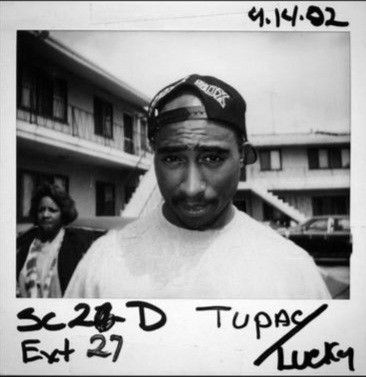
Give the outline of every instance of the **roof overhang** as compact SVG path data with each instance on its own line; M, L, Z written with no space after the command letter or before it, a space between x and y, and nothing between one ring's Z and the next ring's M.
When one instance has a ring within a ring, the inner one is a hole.
M51 37L46 33L30 32L23 35L32 46L43 56L54 61L68 71L87 80L97 86L122 99L132 105L139 108L143 111L145 107L149 104L150 99L144 94L140 92L126 83L110 74L101 68Z
M314 132L311 133L295 133L273 134L255 134L249 135L249 140L251 144L257 148L276 147L297 147L304 146L308 147L315 146L338 145L350 145L350 133L336 133Z

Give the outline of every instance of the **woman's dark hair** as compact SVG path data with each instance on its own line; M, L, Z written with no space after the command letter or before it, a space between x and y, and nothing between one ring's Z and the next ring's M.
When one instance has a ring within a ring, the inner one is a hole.
M45 183L38 188L31 201L31 205L29 215L34 224L38 224L37 223L38 216L37 216L39 204L43 197L50 197L59 207L61 211L61 220L63 225L67 225L76 219L78 215L78 213L76 209L74 200L69 196L69 194L57 185L53 184Z

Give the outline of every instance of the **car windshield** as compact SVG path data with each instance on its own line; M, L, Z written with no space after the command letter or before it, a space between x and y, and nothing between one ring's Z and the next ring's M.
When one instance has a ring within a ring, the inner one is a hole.
M306 223L305 229L311 231L327 231L327 225L328 219L326 218L322 219L317 219L313 220L307 224Z

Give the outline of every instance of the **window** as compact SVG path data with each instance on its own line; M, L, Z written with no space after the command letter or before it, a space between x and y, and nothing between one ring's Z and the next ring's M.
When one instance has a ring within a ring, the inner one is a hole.
M114 184L110 183L96 181L96 216L115 216L115 189Z
M333 168L340 168L342 167L341 150L342 149L334 148L333 149L329 149L329 166Z
M147 130L147 124L145 119L141 120L141 149L144 151L149 151L148 141Z
M326 215L345 214L349 214L349 195L335 195L337 196L319 197L312 197L313 207L313 215Z
M65 123L67 122L67 84L65 80L54 78L38 69L24 66L19 70L18 85L18 106L23 109L27 110L37 115L55 119Z
M113 139L113 111L112 104L105 101L95 96L94 101L94 130L95 134L108 138Z
M69 184L68 177L62 175L58 175L25 170L21 170L18 172L17 193L17 221L29 221L29 211L31 203L31 199L34 194L36 189L42 184L47 182L52 184L56 184L63 189L68 192L68 188Z
M124 131L124 149L127 153L134 154L133 130L133 119L130 115L126 114L125 113L123 117Z
M350 166L350 149L348 148L342 148L341 150L341 154L342 168L349 168Z
M53 94L53 114L54 118L66 121L67 117L67 95L66 97L67 90L66 83L64 80L56 79L55 81L54 79Z
M261 171L276 170L280 170L282 169L281 156L280 150L261 150L259 151L259 155L260 167Z
M349 148L333 148L320 148L322 149L314 148L308 149L308 159L309 169L329 169L350 168L350 152Z

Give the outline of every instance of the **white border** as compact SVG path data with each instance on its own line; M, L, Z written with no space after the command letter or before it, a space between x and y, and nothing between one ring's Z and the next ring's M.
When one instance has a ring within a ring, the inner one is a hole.
M270 328L259 342L255 339L253 326L241 331L233 329L227 325L219 330L204 314L195 312L195 306L220 304L231 306L242 314L249 313L253 315L262 309L273 314L283 307L290 311L300 309L305 313L310 313L322 303L317 301L295 301L197 300L153 300L154 304L164 309L168 316L168 323L164 328L153 333L144 333L139 329L136 312L124 308L125 300L112 300L113 306L120 308L117 314L126 314L127 323L121 328L126 341L119 362L114 364L101 359L88 359L82 355L89 345L89 336L97 332L86 328L78 331L66 330L58 335L43 331L26 337L40 337L46 348L60 347L64 337L72 339L77 354L72 362L49 365L45 363L32 363L25 365L21 362L20 344L25 335L16 331L16 313L28 305L34 305L39 313L46 313L52 308L61 320L72 320L74 303L88 301L94 306L106 300L46 300L34 302L15 299L15 258L8 252L15 249L15 43L16 29L172 30L237 30L263 31L254 23L250 23L245 16L248 9L254 5L269 8L279 5L273 2L227 2L217 3L222 12L230 15L210 18L188 17L194 8L197 15L210 13L210 2L164 2L163 6L166 17L157 17L162 10L162 3L154 2L1 2L0 66L1 70L0 89L1 102L0 153L1 241L2 259L0 265L1 308L0 374L255 374L294 374L294 371L278 373L273 357L257 369L251 362L266 348L285 333L286 329ZM333 6L341 17L350 21L351 45L351 160L352 164L351 185L351 210L354 247L351 268L351 301L328 302L329 308L317 321L307 327L291 344L298 348L320 347L325 340L338 342L345 347L352 346L355 350L355 375L366 374L365 288L366 258L363 254L366 249L366 207L365 203L366 163L365 133L366 123L366 22L366 4L359 2L317 2L318 7ZM330 364L318 370L308 369L297 374L350 374L344 362ZM313 28L300 24L295 31L329 31L325 27ZM296 3L303 8L315 2ZM281 2L281 6L292 6L294 2ZM172 14L179 13L182 17L171 19ZM280 30L293 31L289 25Z

